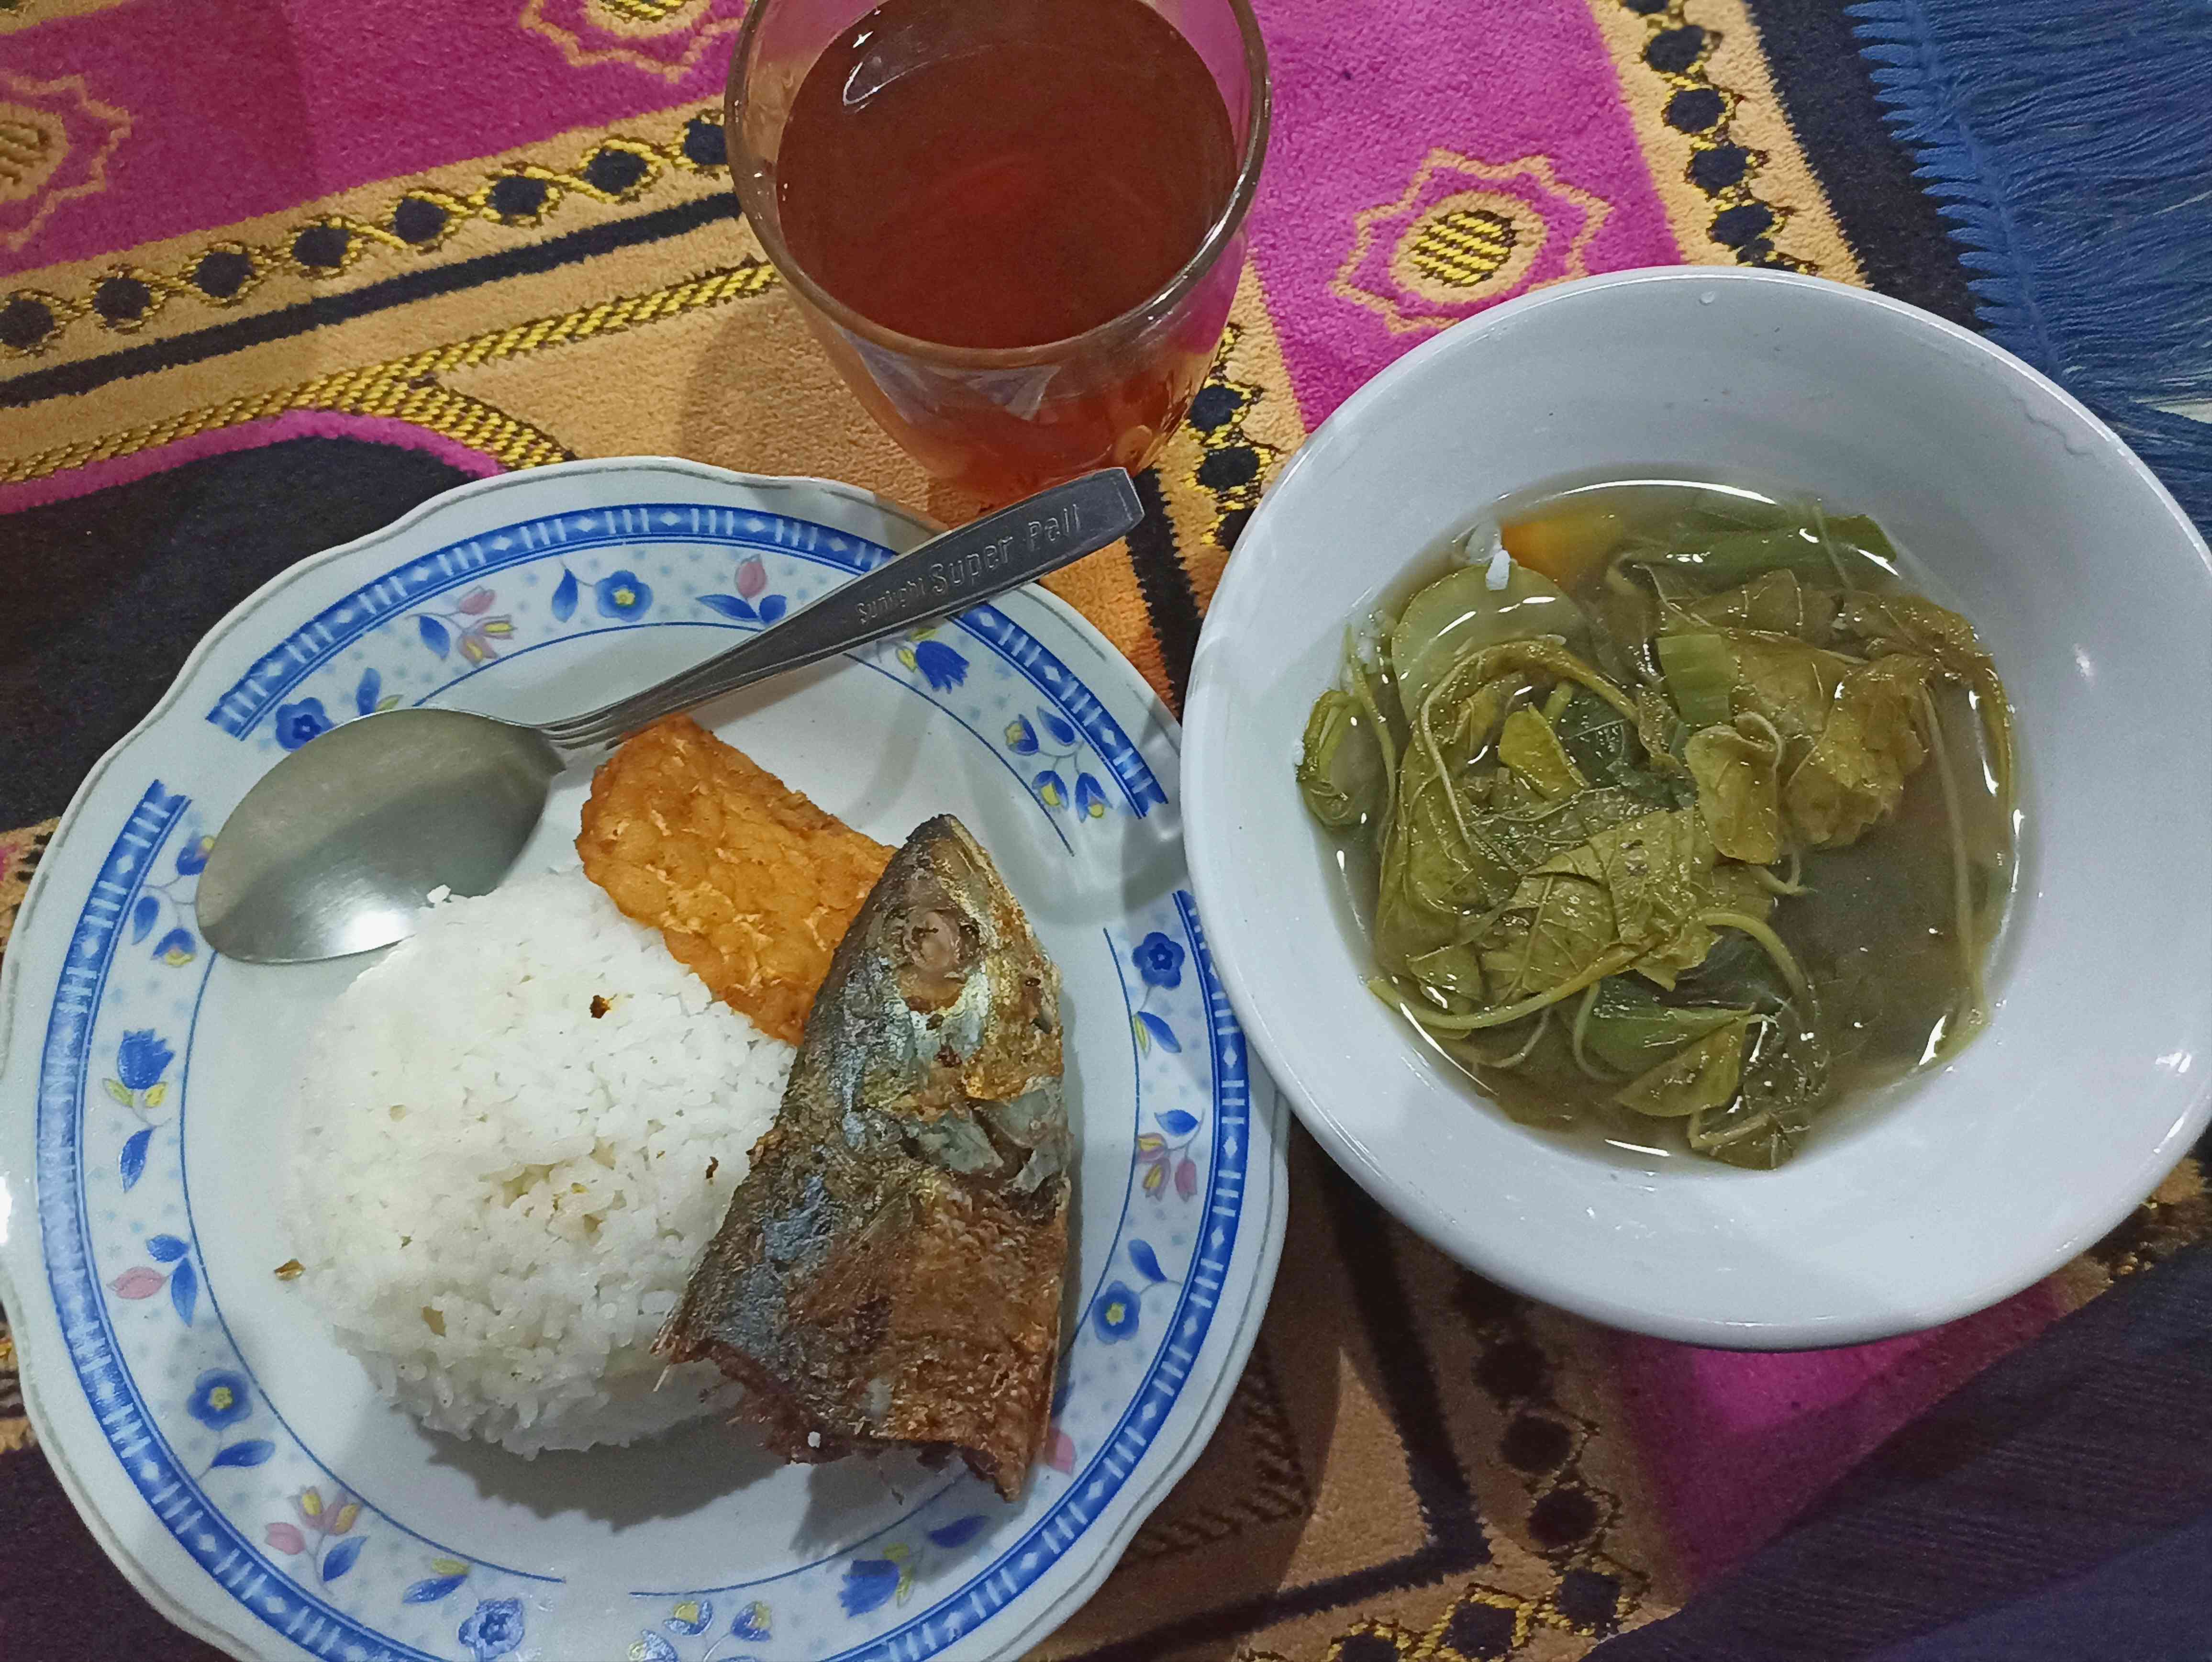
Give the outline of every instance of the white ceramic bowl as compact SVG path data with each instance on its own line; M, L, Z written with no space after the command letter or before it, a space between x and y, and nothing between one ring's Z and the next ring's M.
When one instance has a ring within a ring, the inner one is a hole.
M2057 387L1978 337L1900 303L1818 280L1749 271L1668 269L1571 283L1501 307L1416 349L1348 400L1285 470L1245 532L1206 621L1192 689L1182 762L1189 854L1200 908L1237 1013L1297 1111L1332 1154L1394 1213L1471 1269L1607 1324L1699 1343L1772 1349L1864 1341L1983 1308L2048 1273L2113 1227L2185 1151L2212 1110L2212 888L2203 874L2212 796L2212 554L2163 488L2115 435ZM2018 707L2027 821L2019 896L1995 964L1996 1019L1954 1064L1919 1077L1884 1105L1825 1124L1788 1167L1757 1174L1683 1156L1646 1167L1517 1126L1431 1063L1401 1020L1364 991L1364 944L1339 922L1316 832L1291 778L1308 707L1336 672L1343 630L1410 562L1512 491L1589 473L1766 478L1875 515L1982 630Z

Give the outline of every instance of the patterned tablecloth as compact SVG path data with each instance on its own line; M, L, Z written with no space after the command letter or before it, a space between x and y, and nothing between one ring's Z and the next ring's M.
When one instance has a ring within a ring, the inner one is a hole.
M738 0L486 0L436 8L376 0L0 0L0 921L10 916L54 817L94 759L149 708L200 633L269 575L465 479L571 457L663 452L757 472L830 474L957 515L839 386L732 206L718 110ZM1611 1634L1626 1656L2201 1656L2212 1641L2207 1269L2190 1251L2212 1212L2197 1161L2185 1161L2118 1234L2007 1305L1936 1332L1840 1353L1735 1356L1620 1336L1529 1304L1461 1272L1393 1225L1301 1141L1288 1245L1268 1324L1218 1437L1098 1596L1041 1654L1093 1659L1280 1658L1293 1662L1577 1657ZM1875 0L1846 11L1822 0L1259 0L1276 70L1277 130L1241 292L1215 372L1143 490L1158 511L1139 535L1054 579L1170 699L1181 698L1203 608L1270 472L1354 386L1436 331L1510 295L1584 273L1679 261L1769 265L1873 286L1981 328L2070 382L2157 465L2201 521L2212 517L2212 15L2186 0L2052 10L2045 0ZM207 1656L143 1606L75 1520L27 1432L0 1328L0 1657ZM1960 1391L1961 1384L2131 1273L2180 1255ZM1877 1447L1799 1531L1761 1548Z

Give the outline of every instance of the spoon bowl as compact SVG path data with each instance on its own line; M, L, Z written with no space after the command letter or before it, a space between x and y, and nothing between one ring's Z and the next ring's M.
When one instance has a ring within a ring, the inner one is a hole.
M486 892L505 877L538 825L550 784L568 765L556 746L537 728L458 710L424 708L385 711L331 729L269 772L244 796L215 841L195 901L202 933L226 955L250 962L294 963L346 955L389 945L409 934L429 892L441 885L464 895Z

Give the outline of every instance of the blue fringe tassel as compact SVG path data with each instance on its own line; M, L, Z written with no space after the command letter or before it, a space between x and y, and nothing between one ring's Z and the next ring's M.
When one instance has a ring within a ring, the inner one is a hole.
M1847 7L1889 124L1911 150L1960 243L1988 335L2068 387L2106 421L2156 472L2201 527L2212 534L2212 3L2197 0L1868 0Z

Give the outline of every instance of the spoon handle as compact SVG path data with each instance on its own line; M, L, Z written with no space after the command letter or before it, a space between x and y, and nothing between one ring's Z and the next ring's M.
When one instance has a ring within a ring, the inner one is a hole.
M937 538L853 580L736 646L656 685L592 711L544 725L540 730L568 760L595 754L652 723L769 677L856 648L905 629L982 603L1059 569L1121 538L1142 521L1145 511L1126 470L1109 467L1044 490Z

